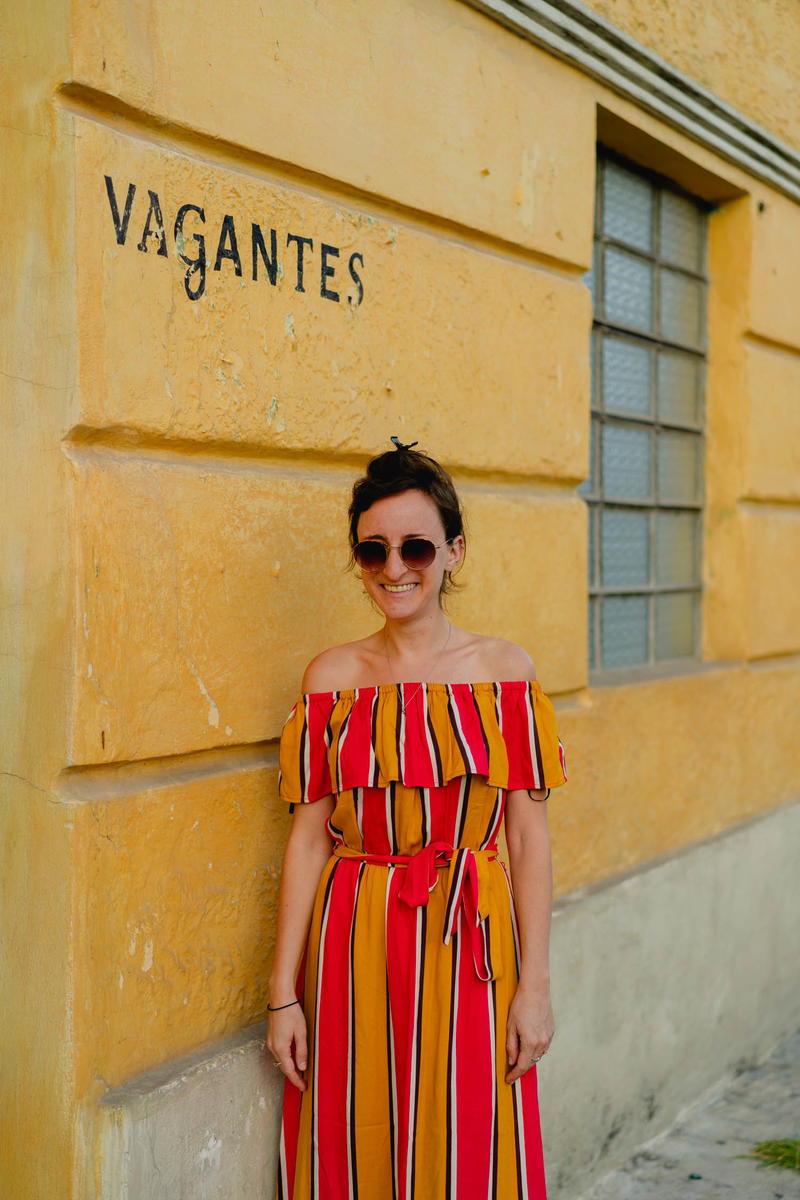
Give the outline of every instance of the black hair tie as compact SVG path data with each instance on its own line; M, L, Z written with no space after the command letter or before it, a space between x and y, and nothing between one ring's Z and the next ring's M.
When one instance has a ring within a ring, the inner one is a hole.
M418 441L408 444L407 445L402 443L396 435L392 435L390 439L395 446L397 450L407 451L419 444Z

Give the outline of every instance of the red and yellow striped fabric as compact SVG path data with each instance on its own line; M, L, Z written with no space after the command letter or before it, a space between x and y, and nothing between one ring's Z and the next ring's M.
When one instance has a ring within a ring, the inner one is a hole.
M308 1090L285 1085L277 1197L286 1200L544 1200L545 1188L535 1066L511 1086L504 1082L507 1013L518 981L518 943L511 886L496 849L508 789L557 787L566 782L565 760L551 703L537 680L470 684L408 683L303 695L292 708L280 739L280 796L289 803L310 803L332 793L336 803L328 824L334 850L320 880L298 987L309 1026Z

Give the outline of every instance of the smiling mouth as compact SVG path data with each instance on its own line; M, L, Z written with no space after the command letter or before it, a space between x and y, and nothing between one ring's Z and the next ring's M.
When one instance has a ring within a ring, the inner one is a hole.
M412 590L417 586L416 582L403 585L391 585L385 584L381 585L385 590L391 593L404 593Z

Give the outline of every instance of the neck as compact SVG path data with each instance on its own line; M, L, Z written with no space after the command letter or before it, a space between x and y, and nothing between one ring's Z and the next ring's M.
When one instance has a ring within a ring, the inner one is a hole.
M389 655L396 661L413 661L428 657L441 650L449 633L450 623L439 607L435 613L422 615L407 622L400 623L387 620L383 630L384 644Z

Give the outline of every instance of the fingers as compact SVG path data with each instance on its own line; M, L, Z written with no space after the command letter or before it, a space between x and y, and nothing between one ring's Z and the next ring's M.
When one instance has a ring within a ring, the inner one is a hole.
M305 1090L307 1085L302 1075L298 1070L290 1054L288 1058L283 1058L279 1060L279 1067L286 1079L301 1091Z
M508 1063L512 1064L516 1062L518 1056L520 1045L520 1040L516 1028L510 1027L507 1033L507 1041L506 1046Z
M507 1038L506 1043L508 1064L509 1068L505 1076L505 1081L512 1084L523 1075L545 1055L553 1038L545 1033L537 1037L527 1036L518 1029L516 1022L512 1018L507 1028Z
M307 1067L307 1047L306 1028L304 1023L302 1030L297 1032L295 1040L295 1049L294 1056L298 1071L304 1072Z
M307 1086L302 1074L292 1055L291 1050L278 1050L270 1048L272 1059L277 1069L281 1071L285 1078L301 1091L305 1090Z
M547 1049L547 1045L533 1047L525 1043L521 1043L518 1053L513 1060L509 1055L509 1069L504 1079L508 1083L512 1083L522 1076L542 1058Z
M301 1091L305 1090L307 1086L303 1075L307 1067L307 1039L305 1019L301 1013L298 1017L294 1012L291 1018L280 1022L271 1021L266 1046L276 1067L281 1071L285 1078Z

